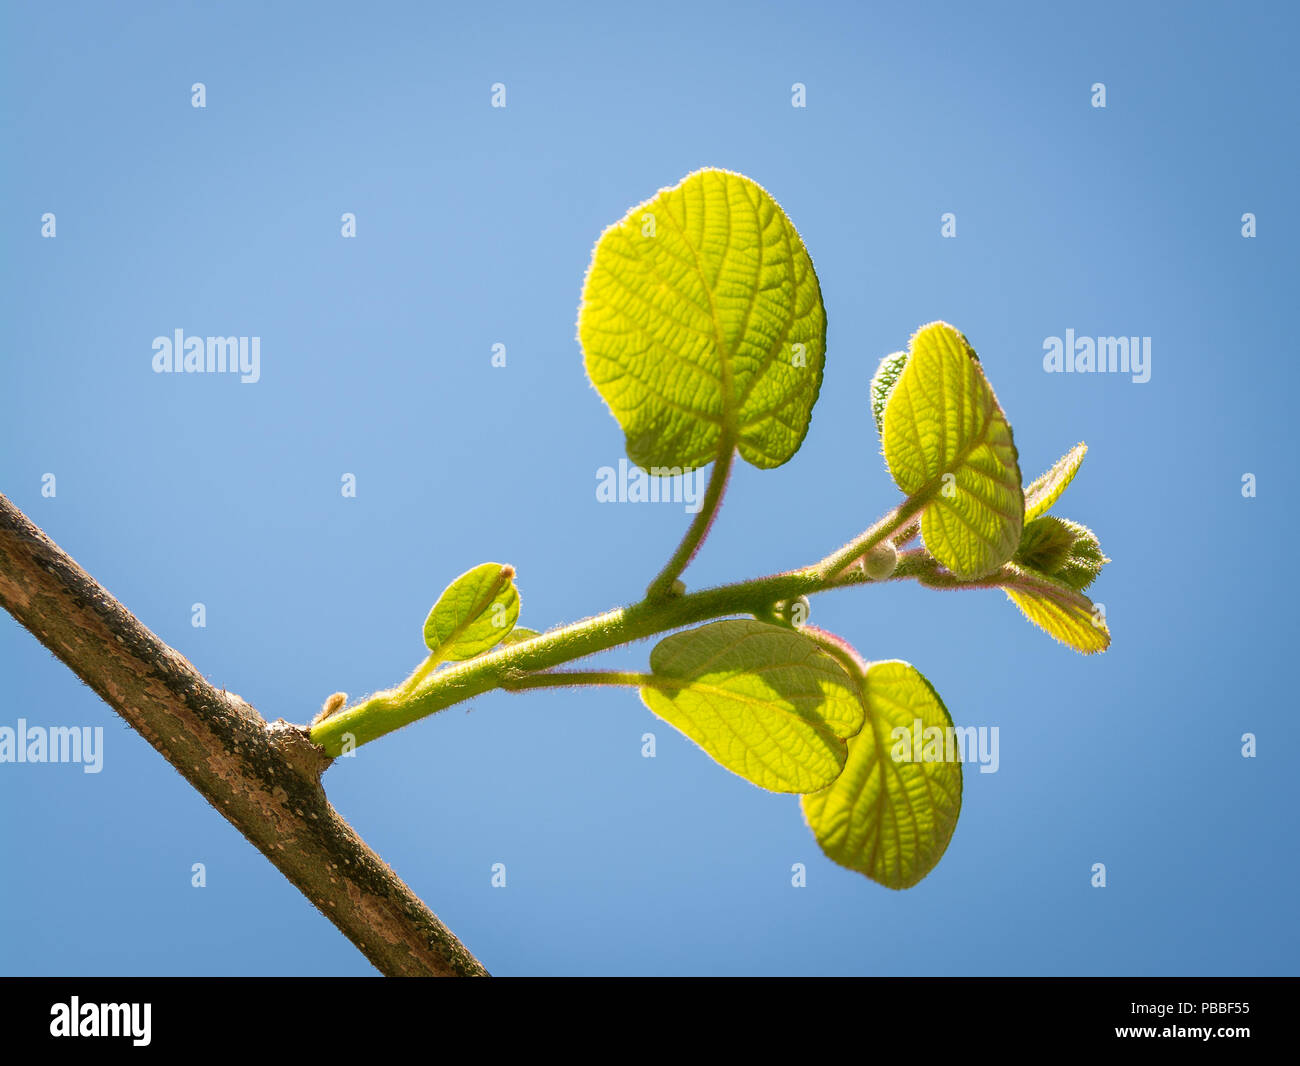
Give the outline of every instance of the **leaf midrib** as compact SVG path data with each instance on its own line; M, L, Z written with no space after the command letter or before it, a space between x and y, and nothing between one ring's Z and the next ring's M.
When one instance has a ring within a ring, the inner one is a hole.
M723 342L714 291L700 262L698 251L673 212L671 202L667 202L665 214L676 230L682 242L690 251L695 270L709 300L709 311L714 333L714 342L718 352L722 381L723 401L718 453L723 452L726 441L735 441L735 416L731 408L732 379L730 363L731 353L727 351ZM727 211L727 241L719 260L725 264L727 254L730 250L731 232L730 210ZM723 184L724 195L729 209L730 204L727 183L724 179ZM687 208L687 192L682 190L682 204L684 215ZM707 206L706 191L702 187L701 198Z
M453 627L452 631L444 638L440 638L438 648L432 652L441 661L445 656L446 650L454 645L455 641L465 633L473 623L480 619L502 588L513 582L513 571L503 567L499 571L484 597L480 600L475 602L472 611ZM502 640L509 631L508 627L503 627ZM434 609L436 613L437 604Z

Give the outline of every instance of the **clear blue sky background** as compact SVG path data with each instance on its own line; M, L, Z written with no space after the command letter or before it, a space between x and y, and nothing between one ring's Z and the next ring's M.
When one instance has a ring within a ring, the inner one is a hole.
M446 7L418 4L7 4L3 15L0 330L0 487L101 582L210 678L275 717L304 722L334 689L358 695L402 678L420 660L423 615L447 580L485 559L516 565L526 624L542 628L635 598L684 530L681 506L596 503L596 469L623 456L621 432L585 379L573 322L595 237L631 205L705 164L743 171L772 191L802 233L819 272L830 324L825 382L804 449L779 471L739 470L691 586L783 569L818 558L896 502L865 400L872 369L920 324L943 317L968 333L1009 415L1028 478L1081 439L1092 451L1058 511L1093 526L1113 560L1095 589L1115 633L1112 651L1085 660L1032 628L999 592L940 594L902 585L819 598L812 616L874 658L907 658L930 676L959 724L1000 727L1000 771L966 774L965 806L947 857L919 888L895 894L822 858L792 797L767 794L726 773L626 692L493 694L374 743L326 774L331 801L495 973L1103 974L1296 972L1295 460L1296 106L1291 5L759 4L746 11L693 0L689 4ZM365 974L364 958L155 753L13 620L0 616L0 724L104 725L106 767L0 766L0 971L7 973ZM151 340L175 331L262 337L262 381L154 375ZM1044 374L1042 340L1065 333L1152 337L1152 379ZM507 84L507 109L489 107L491 83ZM637 668L647 646L604 657ZM941 213L957 214L958 238L940 238ZM791 108L791 83L807 83L807 109ZM1242 733L1258 734L1258 758L1241 758ZM640 757L644 731L658 734L658 758ZM1109 887L1090 887L1092 863L1107 864ZM191 863L206 863L208 887L191 888ZM1089 106L1093 82L1107 84L1107 108ZM490 887L494 862L507 864L508 888ZM57 213L57 238L39 236L45 211ZM1257 214L1258 237L1241 237L1242 213ZM794 862L807 863L808 887L790 886ZM207 84L207 109L189 106L196 81ZM357 214L357 239L339 236L346 211ZM356 473L357 498L340 496L342 473ZM57 498L41 498L43 473L57 474ZM1244 472L1258 476L1258 498L1242 498Z

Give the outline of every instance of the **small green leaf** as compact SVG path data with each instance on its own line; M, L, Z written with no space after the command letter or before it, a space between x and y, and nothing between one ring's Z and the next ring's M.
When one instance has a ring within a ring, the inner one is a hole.
M809 792L835 780L847 757L844 739L863 727L864 711L852 680L835 660L798 631L751 620L724 620L670 636L658 644L649 658L654 679L640 688L642 698L651 711L689 737L726 768L762 788L780 792Z
M518 592L513 582L514 570L508 565L485 563L461 575L442 593L429 614L424 626L425 643L437 661L469 659L494 647L510 633L518 617L520 605Z
M1083 591L1094 581L1109 560L1103 553L1097 538L1087 527L1052 515L1042 515L1027 523L1014 559L1021 566L1040 572L1078 591Z
M1087 445L1081 442L1075 446L1048 471L1039 477L1024 490L1025 502L1025 522L1027 523L1048 511L1073 479L1087 451Z
M886 460L895 482L909 497L925 501L920 527L927 549L950 571L967 580L987 575L1012 557L1020 541L1024 505L1018 461L1011 428L965 337L947 323L937 322L921 328L911 339L910 353L885 407L883 440Z
M1083 594L1108 562L1094 533L1083 525L1045 513L1071 483L1087 451L1086 443L1079 443L1025 490L1025 527L1012 565L1013 579L1002 587L1027 618L1057 640L1086 655L1105 651L1111 640L1104 612Z
M962 766L950 715L926 678L911 665L900 661L871 663L861 684L867 711L867 724L848 744L848 758L842 774L828 787L802 798L803 813L825 855L841 865L864 874L885 886L899 890L915 885L933 869L948 846L960 812L962 793Z
M1086 655L1105 651L1110 642L1110 635L1103 611L1081 592L1044 574L1010 564L1016 575L1011 582L1003 586L1008 596L1029 620L1057 640Z
M883 427L884 411L890 395L907 360L909 352L901 351L885 356L881 361L871 381L869 388L873 415L878 432L883 436Z
M805 436L822 379L826 318L817 277L799 234L776 201L760 186L740 174L708 167L632 209L599 237L584 286L578 329L588 375L623 428L629 457L645 469L693 468L708 464L731 446L757 468L778 467L794 455Z
M502 643L506 645L511 645L516 644L540 635L539 631L526 627L516 626L503 638Z

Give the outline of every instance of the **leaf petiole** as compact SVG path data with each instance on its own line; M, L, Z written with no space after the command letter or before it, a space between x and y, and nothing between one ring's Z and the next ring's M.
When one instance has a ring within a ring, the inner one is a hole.
M665 566L649 585L646 594L647 601L663 598L671 592L674 583L689 564L707 536L722 501L736 454L734 441L729 434L724 434L719 444L719 456L714 462L700 510L696 514L681 542Z
M929 503L933 493L920 493L908 499L880 519L859 536L810 568L827 579L834 579L879 544L912 525L919 514Z

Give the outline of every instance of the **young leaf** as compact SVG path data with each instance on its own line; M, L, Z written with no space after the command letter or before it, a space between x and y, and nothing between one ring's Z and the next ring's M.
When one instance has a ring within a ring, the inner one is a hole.
M848 758L842 774L828 787L802 798L803 813L823 852L832 860L893 889L914 886L932 870L948 846L960 812L962 793L962 764L955 749L952 719L937 694L919 671L901 660L871 663L861 684L867 711L867 724L848 744Z
M1104 556L1096 535L1085 526L1052 515L1042 515L1027 523L1014 559L1019 565L1042 573L1078 591L1086 589L1095 579L1108 559Z
M884 411L891 393L906 363L909 352L901 351L883 357L871 381L869 388L873 416L879 434L883 435L883 427Z
M1025 512L1024 519L1027 523L1048 511L1073 479L1087 451L1087 445L1081 442L1075 446L1048 471L1039 477L1024 490L1025 502Z
M424 626L425 643L437 661L469 659L494 647L509 634L518 617L520 605L518 592L513 582L514 570L508 565L485 563L461 575L440 596L428 616Z
M1021 567L1014 567L1018 575L1012 582L1003 586L1008 596L1033 623L1057 640L1086 655L1104 651L1109 646L1110 636L1104 615L1083 593L1042 573Z
M1014 561L1015 580L1003 587L1008 596L1033 623L1059 641L1086 655L1101 652L1110 645L1110 633L1103 613L1082 593L1095 579L1108 561L1092 531L1077 523L1046 514L1073 479L1088 449L1082 441L1025 489L1025 525Z
M577 329L589 376L625 432L628 457L644 468L692 468L714 461L722 450L737 446L743 459L760 468L778 467L792 457L804 439L822 379L826 321L818 280L800 236L777 202L760 186L740 174L711 168L698 171L634 208L599 237L585 282Z
M837 778L847 756L844 740L862 728L865 712L852 681L839 664L799 631L750 620L724 620L670 636L658 644L649 658L653 677L639 692L650 710L689 737L726 768L762 788L780 792L806 792L820 788Z
M540 635L539 631L526 627L516 626L503 638L502 643L506 645L511 645L516 644Z
M920 526L927 549L950 571L966 579L985 576L1011 558L1020 542L1024 504L1017 455L1010 426L965 337L947 323L937 322L921 328L912 338L909 356L888 399L884 415L884 452L892 477L905 494L927 501Z

